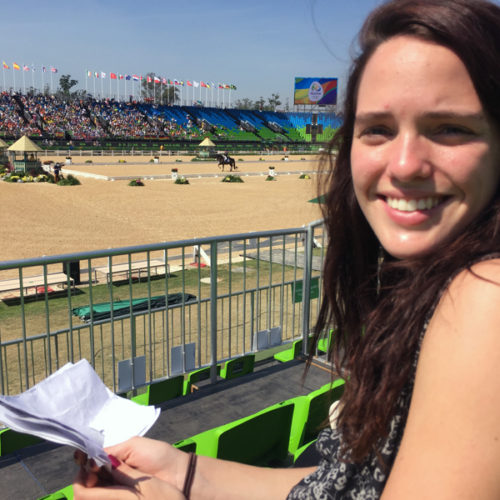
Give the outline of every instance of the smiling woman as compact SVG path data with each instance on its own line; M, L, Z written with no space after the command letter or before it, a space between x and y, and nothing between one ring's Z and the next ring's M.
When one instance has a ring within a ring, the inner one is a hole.
M314 468L262 469L200 456L197 461L161 442L137 439L109 450L118 460L112 480L128 488L91 490L100 476L82 471L75 485L76 498L131 498L135 492L143 498L170 498L172 484L181 498L235 498L342 499L500 499L500 308L500 150L500 6L483 0L394 0L379 7L367 18L360 35L360 56L354 61L347 87L343 125L331 145L339 155L324 155L328 181L323 208L329 239L323 273L323 299L311 352L321 333L333 331L330 357L346 381L344 393L330 426L318 433Z

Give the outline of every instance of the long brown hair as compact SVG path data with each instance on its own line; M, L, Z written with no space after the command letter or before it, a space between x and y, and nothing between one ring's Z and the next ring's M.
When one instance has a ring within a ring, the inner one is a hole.
M359 207L354 194L350 168L350 156L358 85L366 63L379 45L390 38L399 35L410 35L448 47L461 59L468 71L487 115L498 131L500 126L500 8L492 3L481 0L394 0L380 6L367 18L359 36L359 54L352 64L344 106L344 121L322 161L322 170L327 178L323 213L329 237L329 242L325 257L323 300L315 332L316 339L327 327L335 326L335 338L332 356L334 364L348 379L338 422L345 448L351 460L358 461L375 451L388 432L389 423L402 390L411 379L420 336L428 315L449 278L482 255L500 251L500 192L498 188L490 205L452 242L446 242L430 256L398 261L385 254ZM338 149L337 159L333 162L331 152Z

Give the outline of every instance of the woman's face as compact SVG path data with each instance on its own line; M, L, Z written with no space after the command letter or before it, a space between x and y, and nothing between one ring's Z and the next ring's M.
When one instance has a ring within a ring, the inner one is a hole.
M482 210L490 201L497 187L500 169L499 137L485 113L465 66L453 52L442 46L407 36L397 36L379 46L367 63L359 83L351 157L351 164L354 188L360 207L383 247L396 258L416 257L430 253L439 243L457 236Z

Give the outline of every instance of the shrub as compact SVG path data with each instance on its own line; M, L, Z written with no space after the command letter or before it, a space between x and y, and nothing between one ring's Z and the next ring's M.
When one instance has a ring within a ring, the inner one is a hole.
M140 179L133 179L127 184L130 186L144 186L144 184L142 180Z
M299 177L299 179L309 179L311 178L310 175L306 174L301 174Z
M118 163L126 163L126 160L122 159L120 159L119 158Z
M93 162L93 161L89 159L84 162L87 164L92 164Z
M265 180L266 181L275 181L277 180L275 176L268 175Z
M174 183L177 184L185 185L189 184L189 180L186 178L182 176L176 179Z
M56 185L63 186L68 186L79 185L81 184L79 180L72 175L70 173L68 176L61 179L59 181Z
M240 176L236 175L228 174L223 178L221 182L236 183L242 183L244 182L242 178Z

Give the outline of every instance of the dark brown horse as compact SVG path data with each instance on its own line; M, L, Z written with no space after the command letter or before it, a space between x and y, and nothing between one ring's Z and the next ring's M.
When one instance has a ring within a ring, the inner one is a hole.
M218 167L221 167L223 172L224 170L224 165L229 165L230 167L230 171L236 170L237 168L235 162L235 160L227 155L218 154L217 153L216 158L218 162Z

